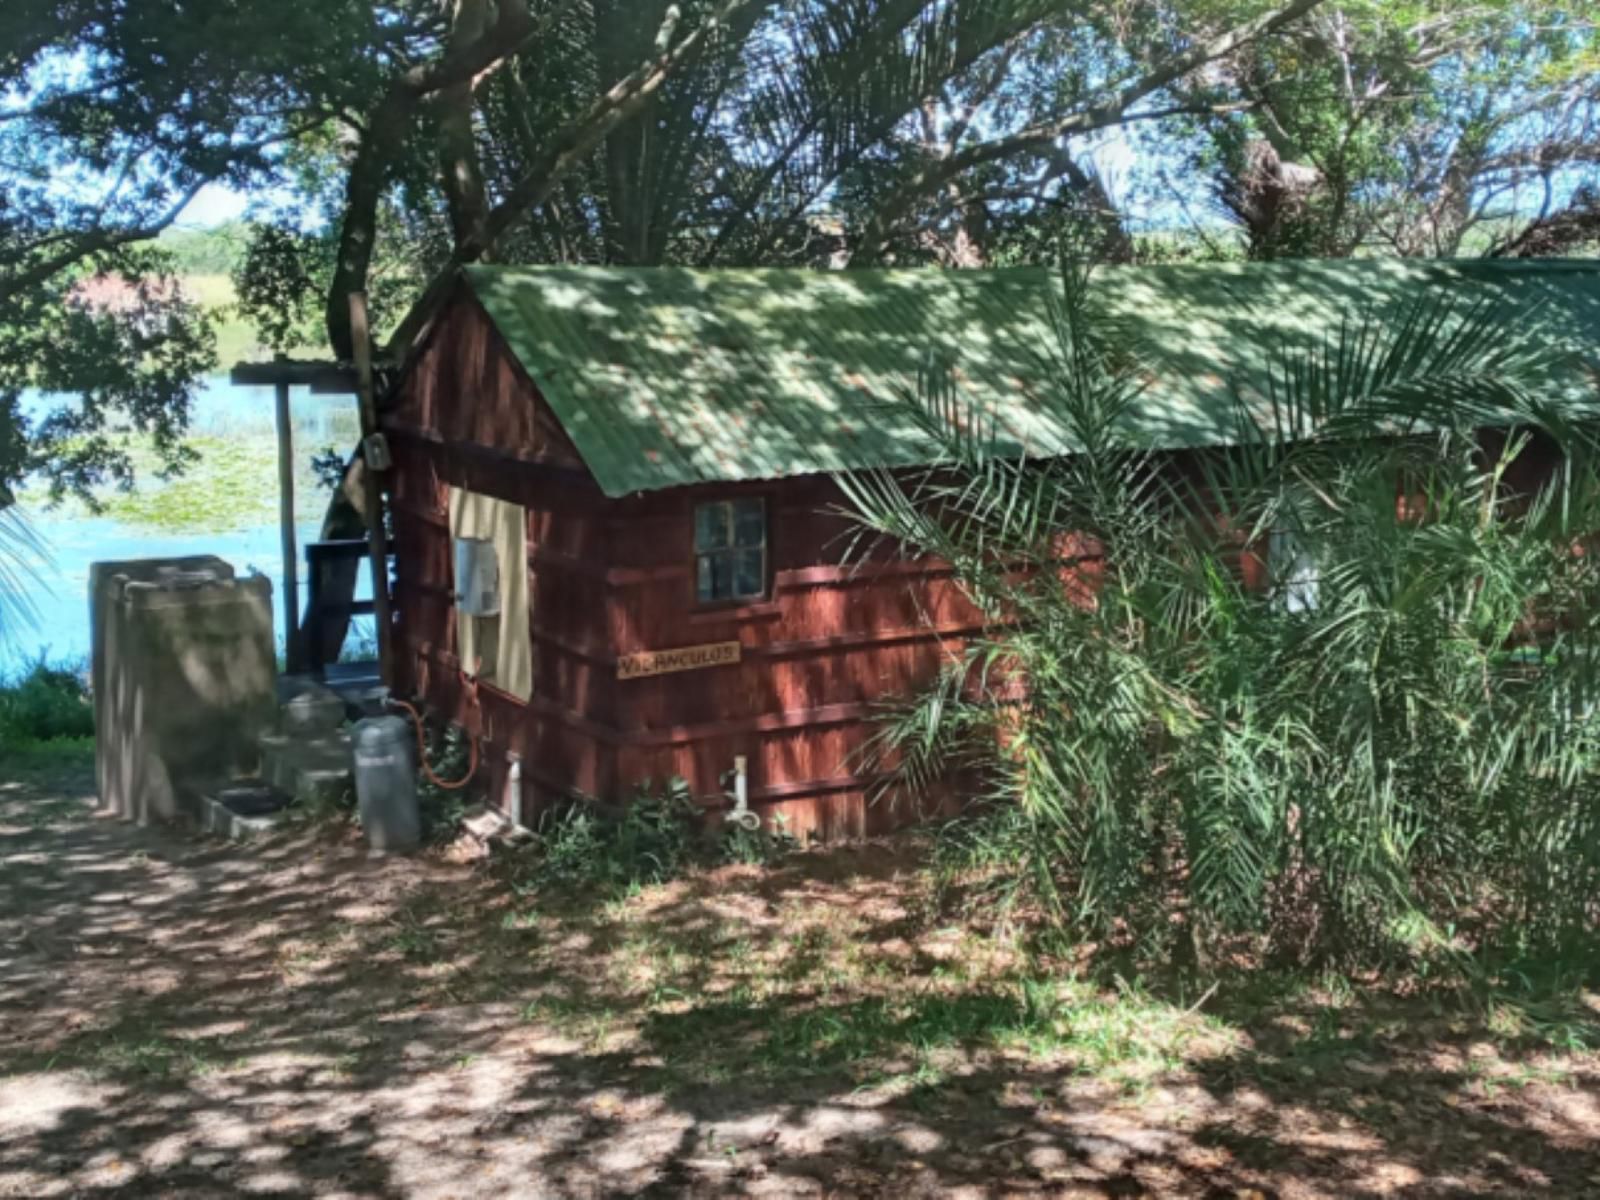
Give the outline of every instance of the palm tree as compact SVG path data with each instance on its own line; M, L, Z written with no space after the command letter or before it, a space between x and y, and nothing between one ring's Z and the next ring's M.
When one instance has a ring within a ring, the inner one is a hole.
M1202 959L1225 935L1258 934L1297 954L1370 956L1445 944L1470 912L1499 936L1551 944L1592 931L1600 882L1600 789L1593 774L1600 565L1573 547L1600 527L1600 457L1582 419L1592 408L1550 389L1554 356L1533 321L1492 305L1465 306L1434 296L1348 320L1328 343L1277 352L1261 399L1236 407L1233 446L1185 473L1134 434L1149 358L1111 335L1082 272L1069 270L1057 304L1044 404L1081 452L1043 462L1022 458L939 378L899 404L917 422L935 465L926 470L840 478L860 554L877 547L945 559L987 626L926 690L886 717L872 749L899 789L918 793L959 772L983 780L971 815L949 834L959 862L1004 866L989 877L1007 901L1025 895L1101 937L1139 937L1166 948L1178 928ZM1559 470L1517 493L1507 476L1541 438L1561 451ZM1275 549L1263 583L1250 584L1238 564ZM1511 430L1486 454L1485 427Z

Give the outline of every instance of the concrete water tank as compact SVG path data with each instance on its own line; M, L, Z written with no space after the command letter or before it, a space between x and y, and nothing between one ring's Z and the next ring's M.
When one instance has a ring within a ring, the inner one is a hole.
M126 581L155 582L164 577L210 571L220 579L233 579L235 574L232 565L217 556L192 556L164 559L108 561L91 564L89 575L89 609L91 640L91 693L96 734L96 774L97 794L105 797L109 739L103 733L106 728L106 701L109 694L104 673L109 665L105 649L109 605Z
M276 664L270 580L260 577L239 580L227 566L191 563L90 575L104 592L100 623L94 634L97 740L101 803L126 818L145 822L194 815L199 789L254 767L259 736L271 726L275 713Z

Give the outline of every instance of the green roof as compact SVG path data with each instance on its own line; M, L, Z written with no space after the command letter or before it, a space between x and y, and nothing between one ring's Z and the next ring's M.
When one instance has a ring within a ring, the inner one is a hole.
M1059 280L1047 269L845 271L476 266L465 269L471 288L560 421L605 493L614 496L710 481L751 480L920 462L926 442L895 419L883 401L912 389L931 348L952 353L963 397L992 413L1021 449L1036 457L1072 453L1072 438L1031 398L1043 380L1039 353L1052 345L1047 299ZM1260 385L1276 345L1337 337L1341 322L1396 310L1430 288L1535 305L1555 337L1591 351L1600 346L1600 262L1483 260L1454 262L1372 259L1102 268L1092 282L1102 306L1151 359L1155 376L1127 433L1131 442L1160 449L1226 444L1233 429L1234 388Z

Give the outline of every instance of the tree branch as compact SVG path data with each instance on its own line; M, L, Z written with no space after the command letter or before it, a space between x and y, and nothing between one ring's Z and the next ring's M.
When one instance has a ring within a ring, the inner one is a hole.
M396 330L390 348L407 347L451 284L459 267L480 258L500 236L547 200L560 185L564 176L587 158L616 126L644 106L673 73L695 57L714 33L742 11L754 6L768 7L776 0L728 0L676 45L646 61L593 102L587 111L567 124L512 189L490 210L478 236L459 244L443 269L437 274Z
M203 188L220 176L220 172L199 178L167 209L152 220L140 226L86 230L69 247L54 255L46 257L17 272L0 279L0 303L4 303L28 288L46 280L85 257L156 237L172 224Z
M452 83L440 90L437 98L439 163L442 189L445 195L454 237L458 243L477 235L487 214L487 197L473 132L474 77ZM452 45L472 45L481 41L487 21L487 0L455 0L450 36Z
M642 64L595 101L589 110L573 121L553 139L548 148L489 214L480 239L458 246L455 258L461 262L473 261L526 213L551 195L562 176L589 155L615 127L643 106L672 74L700 52L711 35L745 9L753 6L768 7L776 0L725 0L719 9L673 47Z
M877 260L887 248L893 228L918 200L957 175L976 166L1049 145L1058 139L1136 120L1154 119L1198 111L1191 104L1130 115L1129 108L1198 68L1296 20L1317 7L1324 0L1293 0L1283 7L1257 17L1164 62L1099 103L1052 121L1037 123L1008 136L971 146L955 155L925 164L894 192L869 223L859 250L852 257L852 266L860 256L870 263ZM1238 106L1210 107L1199 111L1215 112Z
M719 258L723 250L748 223L774 182L808 139L814 136L839 100L848 95L850 88L836 88L771 158L737 202L735 209L720 222L716 236L699 260L701 265L708 265ZM903 111L881 114L865 135L859 138L856 150L844 157L817 190L794 206L779 227L806 210L816 195L827 188L867 150L887 136L905 115ZM968 38L950 64L950 77L966 69L999 43ZM886 23L886 31L894 37L903 33L923 10L922 4L908 4L896 18ZM877 58L864 56L859 69L850 82L852 87L877 65ZM758 250L758 256L770 248L774 237L768 235Z
M377 209L390 166L398 154L419 104L431 94L462 84L470 88L475 77L501 59L512 54L565 13L576 0L566 0L535 21L529 13L527 0L498 0L495 21L474 38L451 39L442 58L411 67L393 80L367 121L347 178L344 208L334 270L326 302L325 319L332 349L341 359L351 356L348 295L366 287L377 231Z

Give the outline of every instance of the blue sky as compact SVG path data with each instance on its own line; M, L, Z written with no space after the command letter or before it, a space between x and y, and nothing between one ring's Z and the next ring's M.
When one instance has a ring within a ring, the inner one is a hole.
M185 209L178 222L179 226L205 228L212 227L243 216L250 201L249 196L222 185L209 185L203 189Z

